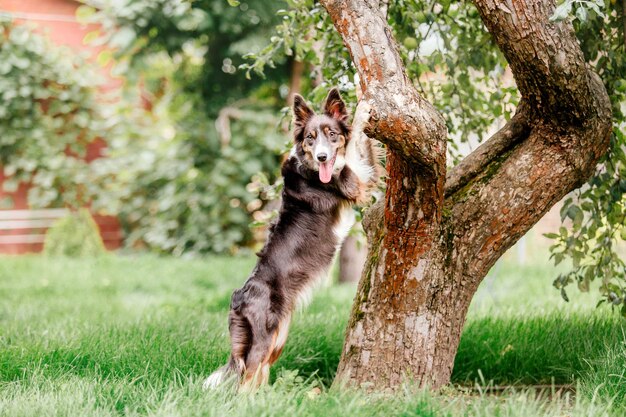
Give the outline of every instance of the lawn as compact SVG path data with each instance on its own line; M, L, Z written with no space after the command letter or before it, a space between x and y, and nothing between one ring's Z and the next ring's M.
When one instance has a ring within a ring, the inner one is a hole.
M201 391L202 379L227 360L228 351L226 317L230 292L244 281L255 261L251 258L214 257L197 261L143 256L110 256L95 260L76 260L38 256L0 257L0 416L231 416L272 415L351 416L384 415L421 416L577 416L624 415L626 411L626 339L623 319L606 309L594 310L595 294L571 294L572 301L566 304L549 284L556 272L540 255L531 265L520 266L511 256L502 260L482 285L472 305L455 364L453 386L437 394L419 390L409 384L393 395L329 389L339 358L354 287L334 285L319 290L311 306L295 317L284 354L272 371L273 384L253 395L238 395L228 390ZM554 392L564 385L570 387L563 396ZM493 385L510 387L494 394ZM535 385L555 386L539 392Z

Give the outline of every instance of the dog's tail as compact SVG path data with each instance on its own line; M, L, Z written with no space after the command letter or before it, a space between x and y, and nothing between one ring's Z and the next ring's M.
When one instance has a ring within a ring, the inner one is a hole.
M204 381L203 385L203 389L207 390L214 389L226 382L230 381L235 382L239 380L243 372L239 370L235 362L231 356L227 364L219 368L215 371Z

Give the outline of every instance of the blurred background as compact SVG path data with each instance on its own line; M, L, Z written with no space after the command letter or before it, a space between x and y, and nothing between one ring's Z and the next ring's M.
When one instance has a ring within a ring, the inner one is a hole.
M356 101L353 69L326 17L311 1L156 0L111 1L99 0L0 0L0 164L0 253L15 254L44 251L69 255L107 250L146 251L189 257L210 254L251 254L264 242L266 226L279 204L280 183L278 168L289 143L290 115L288 106L294 93L303 92L318 105L330 85L338 85L352 107ZM478 19L466 5L449 8L451 23L459 15L476 22L476 27L431 32L434 20L402 2L389 15L393 25L410 18L414 25L396 34L410 74L415 73L422 92L444 112L450 132L450 160L455 162L474 148L481 138L501 127L514 111L517 94L510 72L497 52L485 49L484 32ZM542 234L557 230L562 220L574 220L580 213L570 210L559 216L559 204L512 250L520 263L526 262L529 243L547 249L550 242ZM364 257L364 243L357 229L342 251L340 280L357 280ZM455 49L446 44L445 31L456 35L454 43L478 41L477 50ZM297 33L298 23L312 28L310 34ZM470 69L458 67L461 61Z
M285 58L260 77L246 77L245 72L236 70L246 53L261 49L277 21L276 10L287 5L281 2L246 1L235 7L221 1L186 2L182 1L84 2L65 0L13 1L0 1L0 41L4 48L0 60L1 130L0 149L4 168L0 173L0 253L22 253L42 250L47 229L70 212L85 206L91 211L107 249L134 248L183 255L238 252L242 248L252 247L264 235L249 227L252 222L262 225L276 205L267 204L277 196L269 186L275 181L281 153L288 142L288 124L280 111L302 82L302 64Z

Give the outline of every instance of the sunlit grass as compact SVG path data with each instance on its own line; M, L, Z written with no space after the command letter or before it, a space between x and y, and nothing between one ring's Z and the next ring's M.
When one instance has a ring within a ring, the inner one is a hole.
M555 272L544 262L521 267L513 260L505 260L484 282L472 306L455 365L453 383L468 387L480 384L516 385L515 390L496 397L471 390L450 389L438 394L417 391L408 386L403 393L394 396L328 389L338 362L354 289L350 284L321 289L309 309L296 314L284 354L273 369L273 385L254 396L235 395L230 391L201 392L201 380L227 359L228 347L226 316L231 291L245 280L255 260L250 258L210 258L202 260L184 260L146 256L114 256L93 260L76 260L33 256L0 258L0 416L217 415L360 415L460 415L479 416L584 415L623 414L626 392L624 376L626 353L622 320L609 312L593 310L593 296L580 295L567 305L549 285ZM539 397L524 385L539 384L572 384L577 390L575 399Z

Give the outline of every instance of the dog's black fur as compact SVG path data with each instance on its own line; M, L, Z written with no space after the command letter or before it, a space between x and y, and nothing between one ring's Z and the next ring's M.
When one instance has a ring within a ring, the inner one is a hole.
M216 372L205 382L205 386L215 386L231 375L236 375L243 386L255 387L267 381L269 374L269 366L278 359L284 345L291 315L299 300L329 269L335 254L344 236L338 235L337 226L345 210L351 210L353 204L363 199L367 184L359 179L349 166L338 164L329 183L322 182L316 158L312 153L312 146L318 139L332 143L336 158L342 158L350 138L350 128L347 124L346 108L337 90L332 89L324 104L324 114L316 115L297 94L294 101L295 128L293 150L282 166L284 185L281 208L277 219L271 226L266 244L258 254L257 264L243 287L233 292L229 315L229 328L231 339L231 355L227 365Z

